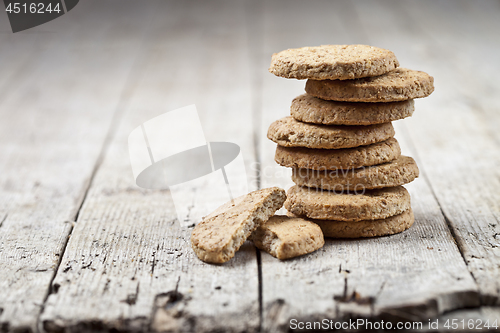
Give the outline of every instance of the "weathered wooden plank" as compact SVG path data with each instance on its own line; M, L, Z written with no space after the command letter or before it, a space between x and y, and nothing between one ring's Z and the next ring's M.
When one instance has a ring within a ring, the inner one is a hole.
M5 216L0 228L0 330L36 331L38 318L72 226L108 131L116 105L136 53L136 45L116 42L109 45L108 40L118 40L125 30L128 38L141 36L143 30L139 24L133 25L126 21L112 21L105 18L117 14L117 9L112 6L103 6L101 12L90 15L87 2L79 7L70 20L59 19L28 32L0 37L9 40L2 44L2 81L0 113L0 175L0 215ZM95 82L107 82L107 85L99 85ZM143 11L138 7L138 15Z
M240 37L245 34L243 2L200 2L194 7L179 5L175 2L157 2L156 14L148 18L153 26L149 41L143 46L144 54L137 85L131 94L126 114L92 184L53 284L57 292L49 296L41 320L46 331L80 331L86 329L156 331L257 331L259 324L258 271L255 248L248 242L231 261L223 265L209 265L197 260L190 246L190 228L180 227L168 191L143 190L135 186L130 167L127 145L127 137L131 130L152 117L192 103L196 103L207 140L236 142L240 147L249 169L254 158L250 101L250 68L245 66L248 55L246 40Z
M500 120L497 110L500 106L497 97L500 91L500 84L491 74L500 69L496 56L500 49L500 43L496 33L500 28L500 24L497 19L500 7L496 1L484 1L473 7L466 1L455 2L446 1L435 3L430 2L421 7L409 1L402 4L397 15L385 15L383 26L367 19L375 14L384 15L382 10L367 2L358 8L372 40L376 43L387 43L391 40L396 41L394 49L404 66L425 70L435 76L437 92L429 98L418 102L415 117L407 123L408 133L414 144L421 162L421 166L428 178L442 210L446 217L469 268L479 286L482 304L500 304L500 286L498 278L500 274L500 199L498 169L500 155L498 127ZM381 34L381 29L391 33Z
M479 302L476 284L468 271L439 207L425 178L425 169L422 177L407 187L412 195L412 205L416 219L415 225L404 233L388 237L360 240L328 240L324 248L310 255L282 263L262 252L263 326L266 331L288 330L292 318L306 320L327 318L332 319L361 316L399 320L420 320L433 317L449 310L466 306L477 306ZM268 36L265 42L265 55L269 61L271 53L289 47L327 43L368 43L370 35L356 17L356 9L345 3L326 4L315 3L314 11L305 7L286 6L275 3L266 6L265 12L269 13L264 23ZM289 186L292 182L274 164L273 157L275 146L264 138L267 128L272 121L288 114L291 100L303 91L304 82L280 80L268 74L263 80L263 99L261 137L262 187L273 185ZM411 141L400 133L405 129L396 123L398 138L405 154L418 158ZM321 40L325 31L336 32L329 40ZM381 11L394 11L390 5L382 6ZM386 40L386 44L372 43L379 46L391 48ZM341 20L349 13L349 24ZM350 296L355 292L359 295L359 300ZM279 9L281 19L273 15ZM373 16L372 21L378 20L381 16ZM300 18L292 19L298 14ZM406 38L401 35L398 40Z

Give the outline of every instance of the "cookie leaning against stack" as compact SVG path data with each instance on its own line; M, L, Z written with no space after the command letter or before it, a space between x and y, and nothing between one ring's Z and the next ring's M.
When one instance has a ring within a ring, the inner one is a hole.
M408 192L401 186L414 180L419 174L417 165L411 157L402 156L391 122L411 116L414 111L414 99L428 96L434 91L433 78L424 72L401 68L393 52L375 47L363 45L324 45L317 47L307 47L282 51L273 55L269 71L278 76L287 78L306 79L306 94L296 97L292 102L290 116L276 121L269 127L268 138L278 144L275 159L278 164L293 168L292 179L297 185L289 189L285 204L290 216L307 218L319 225L325 236L344 238L370 237L394 234L408 229L414 221Z

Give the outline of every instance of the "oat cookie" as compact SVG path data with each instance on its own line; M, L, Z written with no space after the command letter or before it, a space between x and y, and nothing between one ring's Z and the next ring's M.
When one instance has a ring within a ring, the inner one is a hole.
M346 192L321 191L295 185L288 190L287 194L287 198L284 205L288 211L297 216L305 217L315 219L346 221L355 221L381 219L400 214L405 211L411 208L410 203L410 196L407 190L402 186L372 190Z
M234 200L234 204L229 202L218 208L215 212L204 218L193 230L191 236L191 242L193 250L200 259L206 262L213 263L224 263L233 257L235 253L256 228L270 218L277 210L281 208L286 198L284 189L273 187L252 192Z
M352 102L386 102L401 101L429 96L434 91L433 81L433 77L424 72L402 68L398 68L381 76L345 81L331 80L308 80L305 89L307 93L318 98L328 100Z
M290 147L301 147L325 149L351 148L383 141L393 137L395 133L392 123L388 123L364 126L352 126L332 125L328 126L324 125L311 124L300 122L289 116L278 120L272 123L268 130L267 137L281 146Z
M337 192L343 190L348 190L373 189L398 186L409 183L419 176L419 168L413 158L406 156L400 156L399 158L387 163L373 166L354 169L343 170L339 169L335 170L321 170L301 169L297 168L293 169L292 179L295 184L312 188L319 188Z
M343 80L374 76L380 75L389 72L400 65L394 53L388 50L366 45L322 45L315 47L305 47L285 50L278 53L273 54L271 64L269 71L278 76L286 78L323 80L325 79L336 80Z
M340 149L315 149L296 147L283 147L278 145L275 156L275 161L279 164L286 167L311 169L316 170L329 170L359 168L365 166L370 166L389 162L398 158L401 154L400 146L394 137L385 141L369 145L352 148Z
M277 258L282 260L291 258L313 252L320 248L324 245L324 238L321 230L318 225L307 220L297 217L291 217L275 215L266 222L259 226L252 234L250 238L259 249L267 252Z
M296 120L304 122L328 125L367 125L385 123L405 118L411 116L414 111L414 100L409 100L397 102L379 103L364 103L342 102L323 100L307 94L303 94L294 99L290 108L291 114Z
M389 235L399 233L411 227L414 222L413 210L409 209L403 213L383 219L373 220L366 220L354 222L349 222L329 220L310 220L319 225L323 232L324 237L339 238L350 238L373 237Z

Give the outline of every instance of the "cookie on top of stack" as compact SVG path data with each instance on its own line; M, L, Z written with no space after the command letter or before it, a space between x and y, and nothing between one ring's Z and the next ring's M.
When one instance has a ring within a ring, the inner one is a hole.
M286 50L273 55L269 72L284 78L307 79L305 93L295 98L291 106L291 116L278 120L269 127L268 138L278 144L275 159L278 164L293 168L292 180L297 184L288 190L285 206L290 216L305 217L318 224L326 237L347 238L370 237L394 234L408 229L414 222L409 193L402 185L413 181L420 173L412 157L402 156L391 122L411 116L414 111L414 99L428 96L434 91L433 78L424 72L399 67L399 62L392 51L365 45L324 45L317 47L307 47Z

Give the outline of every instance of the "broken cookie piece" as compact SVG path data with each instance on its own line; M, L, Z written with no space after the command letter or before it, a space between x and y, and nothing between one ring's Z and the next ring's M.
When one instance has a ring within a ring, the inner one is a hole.
M252 234L250 238L258 248L281 260L292 258L316 251L324 245L324 238L320 227L316 224L302 218L277 215L272 217L266 222L258 227Z
M285 191L277 187L273 187L252 192L225 204L203 219L193 230L191 237L192 248L200 260L210 263L223 263L234 257L235 253L252 233L258 227L269 219L277 210L281 208L286 198Z

